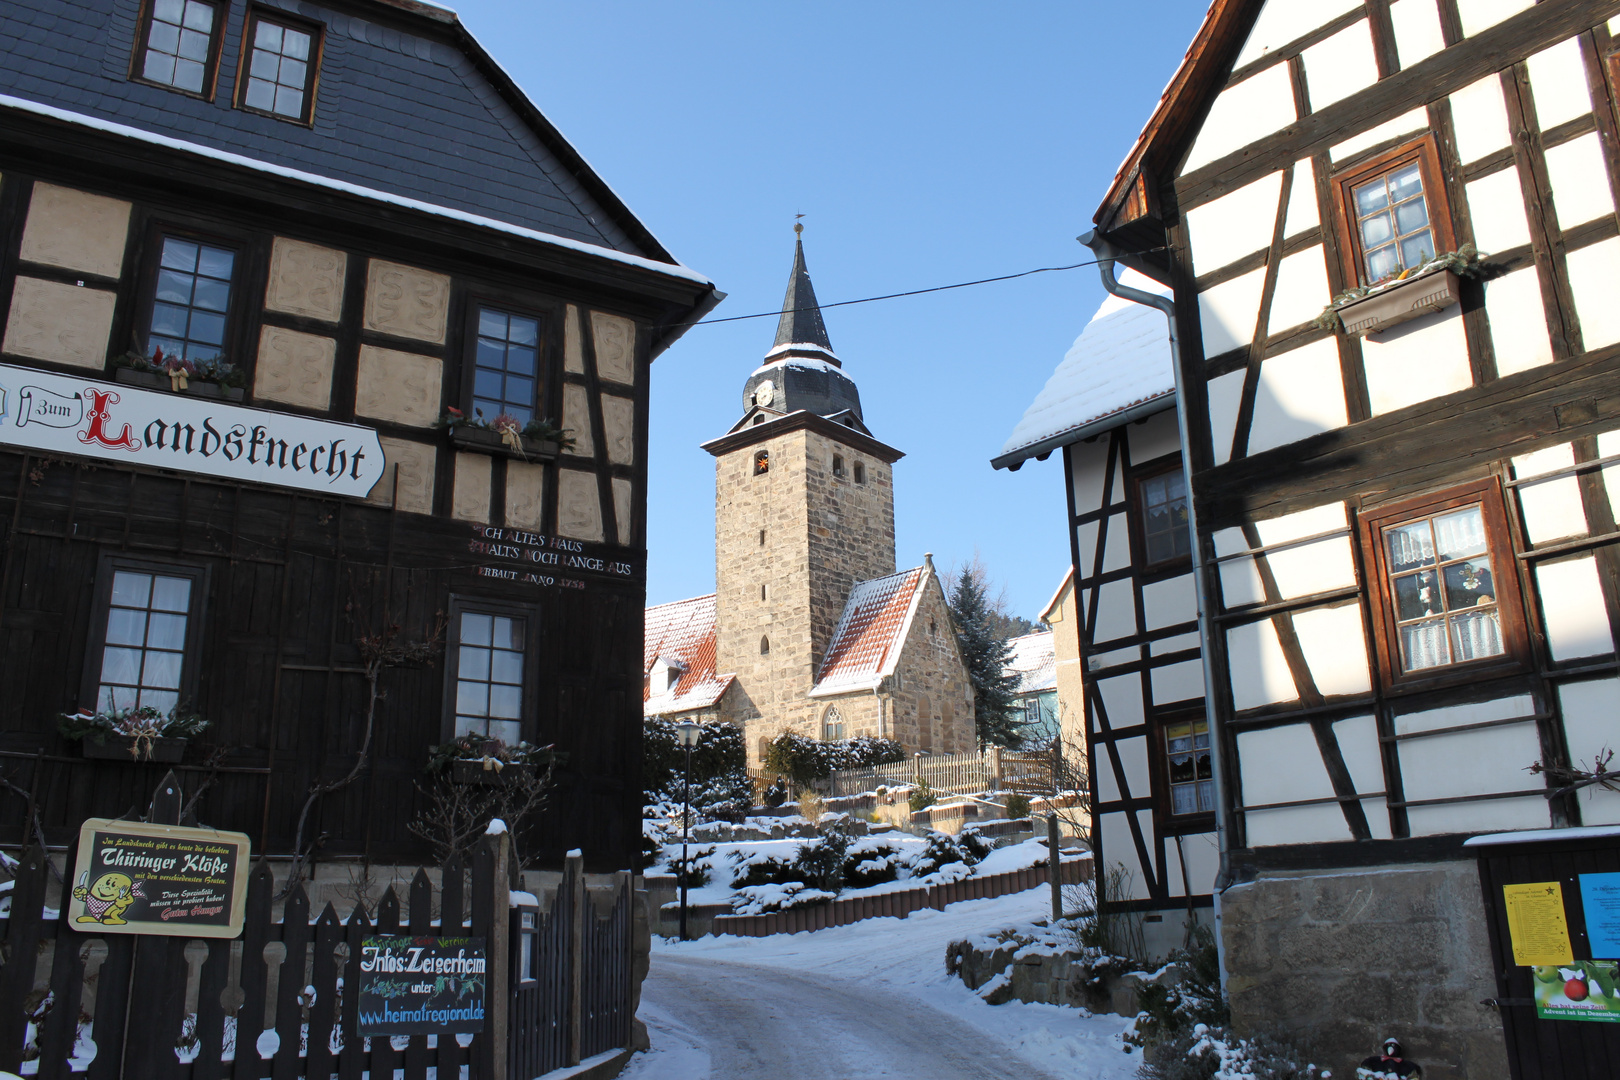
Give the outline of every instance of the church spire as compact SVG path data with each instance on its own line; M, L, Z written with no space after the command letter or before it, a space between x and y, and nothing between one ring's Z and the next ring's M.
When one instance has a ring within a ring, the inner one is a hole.
M785 295L774 345L766 357L767 362L789 355L827 360L836 365L839 361L833 352L805 262L802 240L802 224L795 223L796 235L795 254Z

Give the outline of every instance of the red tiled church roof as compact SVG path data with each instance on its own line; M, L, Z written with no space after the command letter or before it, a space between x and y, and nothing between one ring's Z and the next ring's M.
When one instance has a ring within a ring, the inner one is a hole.
M731 684L735 675L716 673L717 639L715 594L709 594L691 599L645 608L643 673L645 679L659 659L679 665L683 672L674 686L654 694L651 685L644 683L644 715L660 715L713 706Z
M858 583L853 588L818 675L812 696L822 696L873 688L884 676L892 674L920 596L926 570L920 567L880 578Z

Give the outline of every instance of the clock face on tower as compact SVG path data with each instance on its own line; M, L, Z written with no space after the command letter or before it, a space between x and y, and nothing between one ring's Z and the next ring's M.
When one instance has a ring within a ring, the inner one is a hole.
M758 384L754 394L755 402L761 406L769 406L774 399L775 388L772 381L768 379Z

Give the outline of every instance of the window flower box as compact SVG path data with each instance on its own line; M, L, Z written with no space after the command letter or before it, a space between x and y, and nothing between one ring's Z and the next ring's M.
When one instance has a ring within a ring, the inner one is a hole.
M176 707L166 715L149 706L92 712L87 710L61 715L57 728L65 739L80 742L82 756L89 759L174 763L181 761L189 738L199 734L209 726L209 721Z
M1346 302L1335 309L1346 333L1352 336L1378 333L1458 303L1460 296L1460 280L1456 272L1444 267L1395 282L1363 297Z
M174 392L173 382L168 374L140 370L129 367L118 367L115 371L115 380L120 383L163 392ZM244 388L226 386L192 377L185 388L177 392L197 397L232 402L241 402L245 396Z
M82 756L87 759L114 760L159 763L179 763L189 740L182 737L166 737L160 736L140 737L125 735L109 734L99 741L94 736L83 738L80 742Z
M451 763L450 779L456 783L483 786L493 786L510 784L519 778L532 777L536 771L535 765L516 762L504 762L492 757L484 759L457 759Z
M452 446L460 449L523 460L546 462L557 460L561 446L555 441L531 438L519 435L517 439L520 448L515 448L497 431L468 424L458 424L447 428Z

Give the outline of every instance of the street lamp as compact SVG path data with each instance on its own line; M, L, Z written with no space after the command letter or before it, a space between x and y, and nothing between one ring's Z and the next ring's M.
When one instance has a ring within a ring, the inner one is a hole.
M688 846L690 831L690 768L692 751L699 741L701 728L699 724L688 719L676 725L678 741L685 751L683 782L682 849L681 857L679 934L682 941L688 940L687 901L690 867L688 863Z

